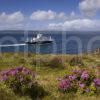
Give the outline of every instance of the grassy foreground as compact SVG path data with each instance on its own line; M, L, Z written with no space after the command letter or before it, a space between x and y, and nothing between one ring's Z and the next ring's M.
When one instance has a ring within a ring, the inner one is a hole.
M48 94L42 98L41 99L37 98L35 100L69 100L99 100L100 98L100 96L87 96L83 95L69 94L64 94L58 91L57 85L58 83L57 78L62 77L66 74L67 74L73 69L81 68L85 68L89 70L98 71L100 71L95 67L100 66L100 55L98 54L83 54L82 56L80 55L39 55L31 54L31 53L27 55L22 53L2 53L4 54L0 54L0 69L1 71L6 69L13 68L19 66L24 66L29 68L35 71L36 71L37 75L36 79L39 84L43 87L45 91L47 91ZM4 93L5 94L1 93L1 89L0 92L0 98L2 98L2 100L14 100L14 97L17 100L30 100L32 99L28 96L24 96L20 98L21 97L17 96L11 92L10 93L5 90ZM9 91L11 90L6 90Z

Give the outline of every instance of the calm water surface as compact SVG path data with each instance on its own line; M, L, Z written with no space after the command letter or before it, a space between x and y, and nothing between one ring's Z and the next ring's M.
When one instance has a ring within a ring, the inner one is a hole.
M36 32L29 31L31 32L15 31L0 31L0 52L29 52L45 54L54 54L52 53L59 54L64 53L64 54L68 53L66 54L76 54L89 51L92 51L97 48L100 48L100 32L45 32L47 31L43 32L38 32L34 31ZM45 36L50 36L55 40L54 43L50 44L34 45L36 44L32 45L27 45L26 46L25 41L28 36L28 38L37 37L35 36L39 33L41 33ZM91 46L91 50L90 48Z

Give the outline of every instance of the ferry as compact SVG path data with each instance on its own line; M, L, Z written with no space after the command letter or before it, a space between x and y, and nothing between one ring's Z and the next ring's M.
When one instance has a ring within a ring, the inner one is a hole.
M38 44L51 43L54 41L51 37L52 36L48 37L44 36L41 34L37 34L37 37L33 37L33 38L29 40L28 38L25 42L27 44Z

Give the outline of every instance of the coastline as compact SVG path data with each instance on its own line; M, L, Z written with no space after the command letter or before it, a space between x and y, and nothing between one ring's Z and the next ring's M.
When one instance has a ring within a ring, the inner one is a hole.
M69 99L70 100L99 100L100 96L88 96L72 94L65 94L59 93L56 87L58 82L57 83L57 78L62 77L66 74L68 74L71 70L76 69L88 69L86 70L94 72L96 71L100 71L96 69L98 68L96 67L100 66L100 55L96 54L83 54L83 56L77 55L71 55L65 54L67 55L62 55L44 54L36 54L30 53L27 55L23 53L3 53L1 54L0 55L0 71L9 69L14 68L16 68L18 66L22 66L30 69L35 71L37 73L37 77L36 79L39 84L44 87L44 89L50 93L46 96L43 97L43 100L51 100L51 98L54 99L61 100L65 98ZM26 99L26 97L24 96L20 97ZM19 98L19 96L16 97ZM29 100L29 97L28 98Z

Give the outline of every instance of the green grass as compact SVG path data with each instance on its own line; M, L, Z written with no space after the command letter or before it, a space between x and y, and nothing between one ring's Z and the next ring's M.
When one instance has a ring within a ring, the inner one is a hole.
M24 53L5 53L0 55L0 70L2 70L16 67L17 66L24 66L36 71L37 75L36 79L39 84L44 88L44 90L48 92L48 94L41 99L44 100L81 100L99 100L100 98L100 96L87 96L72 94L64 94L58 91L57 86L58 81L57 80L58 77L62 77L66 74L70 72L73 68L78 68L78 65L72 66L71 67L70 60L74 57L76 57L75 60L77 57L77 55L43 55L27 54L29 55L25 57L23 54ZM85 54L81 57L79 56L84 64L84 66L79 66L86 68L90 70L96 71L95 66L100 65L100 55L96 55L92 54L88 55ZM52 59L57 58L61 58L64 67L56 67L62 62L52 62L53 63L58 65L55 67L51 66L51 61ZM31 98L27 96L25 97L20 97L13 94L12 97L12 99L1 99L4 100L12 100L15 96L16 100L31 100ZM1 96L3 97L4 95L5 97L9 95L10 94L6 95L7 93L3 92L5 93ZM39 100L38 98L35 100ZM75 63L77 63L76 61ZM38 64L39 63L41 64Z

